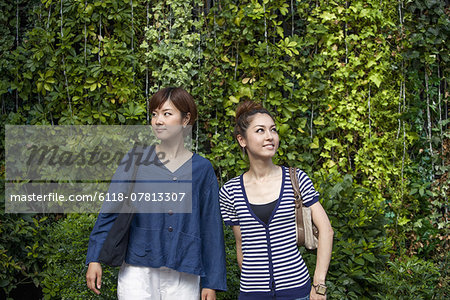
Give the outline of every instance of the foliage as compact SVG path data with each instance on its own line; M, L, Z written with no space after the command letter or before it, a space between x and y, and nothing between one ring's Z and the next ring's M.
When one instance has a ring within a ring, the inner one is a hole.
M0 230L1 234L0 251L0 267L3 270L0 275L0 285L6 297L8 298L17 287L33 285L39 286L42 280L41 274L47 253L43 251L43 246L50 242L48 241L46 228L50 221L46 216L8 214L2 213L0 217Z
M379 288L378 292L375 298L380 299L444 299L444 294L438 294L438 288L439 271L433 263L425 261L414 256L412 257L404 257L400 260L390 261L387 264L388 268L370 278Z
M409 124L413 132L410 145L406 151L411 161L404 168L404 187L400 196L392 199L390 217L395 217L388 229L390 235L397 237L393 247L398 255L415 255L424 260L432 259L441 271L441 282L448 287L448 235L450 231L448 220L448 193L450 182L448 178L449 162L448 145L449 141L448 128L448 91L446 93L449 55L446 43L449 33L448 9L443 1L409 1L405 7L399 6L401 12L397 35L398 45L397 49L402 55L400 68L401 74L400 97L404 99L399 109L403 113L398 129L400 134L401 124Z
M147 68L149 68L151 84L149 88L150 93L154 93L162 86L183 86L188 87L195 86L199 67L198 63L201 56L199 49L201 41L199 31L203 24L202 19L194 15L195 10L200 9L201 1L190 2L186 1L169 1L165 2L160 2L155 5L148 6L149 11L148 22L152 22L152 26L147 27L145 35L145 39L140 46L145 52L144 56Z
M198 103L199 117L194 132L194 150L211 160L221 183L245 171L247 164L232 136L235 109L240 100L251 99L262 102L274 115L282 140L275 163L299 166L309 174L319 191L336 233L335 245L329 274L330 296L338 299L374 297L381 289L371 278L389 259L394 263L380 275L386 288L408 254L417 256L411 267L433 270L432 263L441 270L440 289L448 288L448 193L449 189L448 80L448 50L449 12L445 1L424 0L286 1L279 0L215 1L31 0L0 3L0 94L3 124L149 124L148 99L158 88L170 85L182 85L190 91ZM87 216L71 216L50 227L44 224L55 222L53 215L40 224L41 216L2 215L2 261L6 271L1 278L4 291L9 292L23 279L45 288L46 297L67 288L85 294L81 264L89 225L93 221ZM74 260L67 265L73 272L64 274L62 257L55 254L48 257L42 252L50 236L62 237L65 232L72 237L70 250L56 242L57 249L66 249ZM233 234L226 229L230 292L219 294L222 299L235 299L238 289L238 270L235 260ZM61 282L43 281L39 274L44 269L45 276L57 276ZM304 253L311 271L315 260L314 253ZM50 257L59 263L54 267L45 260ZM83 228L78 236L73 226Z
M41 283L45 300L50 299L94 299L98 297L91 291L87 289L85 276L87 269L84 263L90 233L95 222L96 216L89 214L69 214L66 218L55 224L48 230L48 236L49 242L43 246L44 250L47 254L44 271L41 275L42 277ZM101 299L116 299L117 268L111 268L103 265L101 295Z
M324 179L318 189L323 197L322 205L327 212L335 233L332 259L330 265L326 283L331 286L329 296L333 299L371 299L379 288L371 283L369 274L375 274L384 264L387 259L386 236L382 229L385 221L382 211L381 202L376 200L377 194L355 183L350 175L345 175L344 178L329 177ZM316 256L308 252L303 254L312 275L314 269Z

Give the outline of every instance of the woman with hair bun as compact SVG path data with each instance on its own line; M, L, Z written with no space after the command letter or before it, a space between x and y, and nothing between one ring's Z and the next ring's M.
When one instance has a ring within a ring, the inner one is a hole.
M247 101L239 105L236 112L236 122L234 134L244 153L248 155L250 166L248 171L228 181L220 190L219 195L222 217L226 225L232 226L236 241L237 259L241 271L239 300L250 300L279 299L287 300L300 299L326 299L326 289L325 280L331 256L333 237L333 231L327 215L318 200L319 196L310 179L302 170L297 169L296 173L304 205L311 208L312 218L319 231L316 266L312 282L306 266L296 244L296 233L294 195L288 167L276 165L271 161L279 146L279 138L274 120L271 114L257 102Z

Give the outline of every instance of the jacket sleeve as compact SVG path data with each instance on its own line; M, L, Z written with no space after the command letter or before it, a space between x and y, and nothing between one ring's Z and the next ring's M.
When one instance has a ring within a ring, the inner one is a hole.
M226 282L226 264L223 226L220 211L218 193L219 192L217 179L214 173L212 166L210 164L210 169L207 173L205 183L209 181L209 184L203 184L201 192L202 197L200 211L200 225L202 245L202 261L205 273L205 276L201 277L201 287L210 289L226 291L227 287Z
M98 262L98 258L102 247L108 233L117 217L118 213L99 213L97 220L90 235L87 254L86 261L86 266L91 262Z
M86 264L93 262L98 262L98 258L101 250L109 231L117 218L122 202L114 201L108 202L104 201L102 207L92 231L90 235L86 260ZM108 190L109 198L114 199L118 198L119 193L123 194L127 194L130 184L130 180L132 176L132 169L127 169L126 164L120 164L111 180L111 183Z

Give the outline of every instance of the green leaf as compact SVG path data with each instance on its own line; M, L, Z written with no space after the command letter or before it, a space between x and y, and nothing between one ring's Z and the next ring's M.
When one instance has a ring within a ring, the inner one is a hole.
M277 34L282 38L284 38L284 31L282 27L278 26L277 25L276 30Z
M316 119L312 122L316 125L322 126L325 125L323 118L318 118L320 119Z
M310 144L310 148L313 149L318 149L319 147L319 140L318 136L315 136L312 143Z
M376 261L376 260L375 256L371 253L364 253L362 254L364 258L365 259L373 263L377 262Z
M239 99L233 96L229 96L229 100L234 103L239 103Z
M52 77L54 73L54 70L50 69L45 73L45 77Z
M300 109L299 108L297 105L293 104L287 104L285 107L291 112L295 112Z
M336 15L333 13L331 13L327 11L323 12L320 16L324 21L328 21L336 19Z
M373 74L369 76L369 80L372 82L379 88L381 84L382 80L380 75L378 74Z
M406 225L409 221L410 223L410 219L409 219L404 216L400 218L399 217L398 224L401 226Z
M290 127L289 124L283 123L285 124L282 124L279 128L279 134L281 135L285 135Z
M9 280L5 279L1 279L0 282L0 287L3 287L1 288L8 286L10 282Z

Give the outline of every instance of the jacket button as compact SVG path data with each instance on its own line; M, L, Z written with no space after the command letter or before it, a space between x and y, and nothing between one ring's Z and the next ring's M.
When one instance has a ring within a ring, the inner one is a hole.
M173 231L173 227L169 226L168 231L171 232Z
M177 179L177 177L173 177L173 181L176 181Z
M173 215L173 210L169 210L168 213L169 215Z

